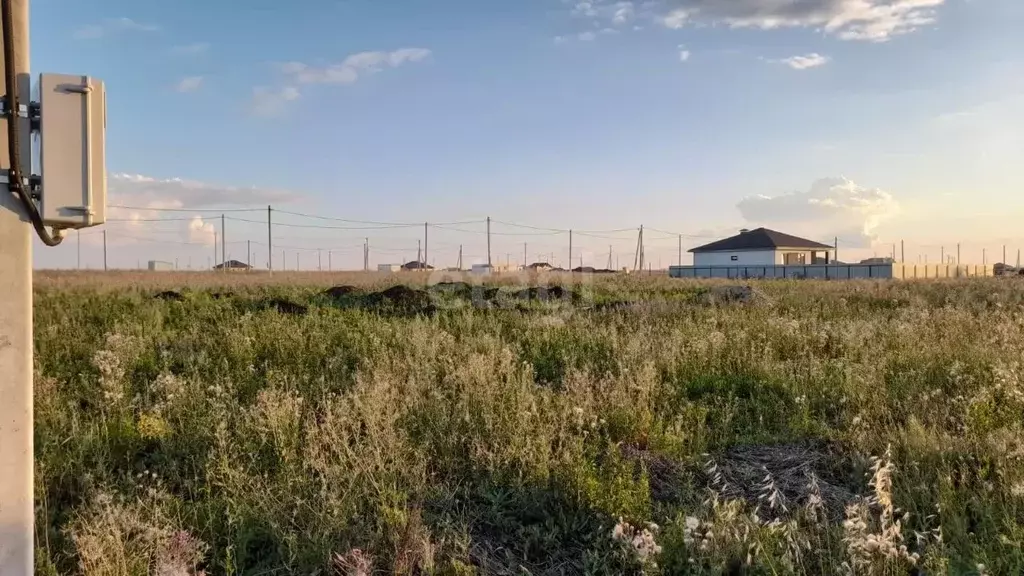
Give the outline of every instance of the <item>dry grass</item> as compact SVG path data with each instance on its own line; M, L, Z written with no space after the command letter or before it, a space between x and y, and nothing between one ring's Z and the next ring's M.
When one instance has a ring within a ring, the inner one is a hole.
M415 574L779 574L1024 573L1024 284L1004 279L932 282L760 282L757 302L710 302L707 293L721 283L618 276L574 281L583 299L489 309L441 305L429 316L344 306L318 295L327 286L347 284L369 292L399 281L423 285L426 274L39 273L36 280L36 432L39 574ZM268 296L309 306L305 316L241 304ZM187 291L181 302L151 297L166 289ZM237 295L217 300L203 294L226 287Z

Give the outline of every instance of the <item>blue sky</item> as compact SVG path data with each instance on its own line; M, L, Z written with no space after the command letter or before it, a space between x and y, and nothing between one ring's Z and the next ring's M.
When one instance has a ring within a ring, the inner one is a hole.
M625 229L648 226L649 260L666 265L676 259L679 232L687 248L747 226L763 225L821 240L840 237L841 252L863 256L885 253L902 238L911 247L907 260L960 243L973 261L1009 245L1024 248L1018 223L1024 214L1021 122L1024 118L1024 6L1013 0L710 0L606 1L520 0L513 2L427 1L163 2L33 0L31 17L33 71L85 73L105 80L108 92L108 157L111 203L144 208L178 208L195 212L110 211L114 219L176 218L168 222L112 222L106 226L113 266L128 267L152 258L207 263L219 208L278 206L296 212L366 221L431 222L498 220L548 228L598 231L575 237L573 258L604 265L609 244L630 263L636 234ZM420 228L348 230L337 228L275 228L276 243L294 248L303 267L316 266L315 248L336 248L334 267L362 265L362 237L371 237L373 263L413 259ZM548 252L564 264L568 235L496 224L495 256L521 260L525 241L530 261ZM482 225L475 223L432 230L432 260L449 265L462 244L468 261L486 258ZM228 255L243 259L242 240L264 241L265 228L232 220ZM77 243L54 249L36 248L38 267L77 266ZM83 266L102 266L97 229L82 233ZM313 225L333 222L281 215L280 222ZM234 213L237 218L262 220L266 214Z

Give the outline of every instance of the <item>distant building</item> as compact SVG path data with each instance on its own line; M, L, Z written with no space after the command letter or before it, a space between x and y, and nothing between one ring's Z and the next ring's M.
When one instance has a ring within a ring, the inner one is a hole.
M488 275L494 273L502 273L509 272L511 269L508 264L473 264L470 271L475 274Z
M401 268L404 271L422 271L433 270L433 267L425 263L417 261L411 261L407 263L402 265Z
M150 260L148 263L148 271L170 271L176 269L173 263L164 261Z
M547 271L552 270L553 266L546 262L537 262L527 265L526 268L527 270L536 271Z
M236 260L229 260L213 267L214 270L241 271L247 271L251 269L251 266L243 262Z
M864 259L859 262L861 264L890 264L895 262L894 258L888 257L874 257L870 258Z
M688 250L694 254L694 266L723 266L806 265L815 263L821 253L824 257L824 263L829 263L830 252L834 247L825 244L764 228L751 230L743 230L737 235Z
M402 265L398 264L378 264L377 268L378 272L397 272L402 270Z

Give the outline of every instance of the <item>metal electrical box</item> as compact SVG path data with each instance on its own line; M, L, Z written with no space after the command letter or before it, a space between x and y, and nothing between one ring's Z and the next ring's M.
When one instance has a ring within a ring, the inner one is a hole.
M106 120L106 96L103 82L86 76L53 74L40 74L39 87L40 118L39 141L40 211L44 224L58 228L81 228L103 224L105 220L106 200L105 134Z

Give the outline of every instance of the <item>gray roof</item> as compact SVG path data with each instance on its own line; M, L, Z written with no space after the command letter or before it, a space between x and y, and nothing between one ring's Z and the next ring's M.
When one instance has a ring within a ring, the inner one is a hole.
M764 228L756 228L736 235L688 250L692 253L745 250L772 250L781 248L814 249L814 250L831 249L834 247L825 244Z

